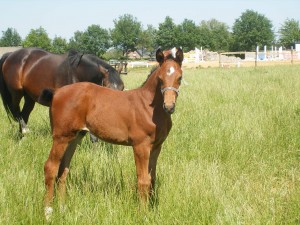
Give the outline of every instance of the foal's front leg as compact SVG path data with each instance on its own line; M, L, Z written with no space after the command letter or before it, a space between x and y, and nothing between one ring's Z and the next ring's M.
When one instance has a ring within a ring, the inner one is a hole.
M134 155L136 168L138 183L138 190L141 201L144 203L148 202L150 194L151 179L151 175L150 175L148 170L150 153L151 146L146 144L143 145L135 146L134 147Z
M153 147L152 151L150 153L149 166L148 170L151 175L151 190L150 188L151 193L151 195L155 187L156 175L156 168L158 157L160 153L161 149L162 146L160 145Z

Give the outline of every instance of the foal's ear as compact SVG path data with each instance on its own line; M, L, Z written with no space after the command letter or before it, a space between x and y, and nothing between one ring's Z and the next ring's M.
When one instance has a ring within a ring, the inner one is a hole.
M176 53L176 60L179 64L181 67L182 63L182 62L184 58L183 52L181 48L179 48Z
M161 65L164 61L164 56L163 51L159 48L156 52L156 58L157 62Z

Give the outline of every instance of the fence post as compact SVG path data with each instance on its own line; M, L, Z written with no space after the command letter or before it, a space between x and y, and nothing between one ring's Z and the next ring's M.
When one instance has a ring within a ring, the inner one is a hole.
M219 68L221 68L221 53L218 54L219 58Z
M291 46L291 62L292 66L294 62L293 55L293 46Z
M256 49L255 58L255 67L257 67L258 55L259 48L257 45Z

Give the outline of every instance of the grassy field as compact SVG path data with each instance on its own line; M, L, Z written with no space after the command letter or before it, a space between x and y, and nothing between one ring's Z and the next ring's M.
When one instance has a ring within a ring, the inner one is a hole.
M176 111L173 115L173 128L163 147L158 163L157 199L148 209L140 208L136 193L136 178L132 148L103 143L91 144L86 136L73 158L68 183L67 210L61 214L56 207L53 220L48 224L207 224L300 224L300 65L267 67L220 69L216 68L204 69L185 69L183 82L177 103ZM47 107L36 106L29 122L31 133L21 140L17 137L18 125L10 124L1 103L0 110L0 123L1 127L0 138L0 224L44 224L43 205L44 185L43 166L52 144ZM123 79L128 89L136 88L146 79L149 69L137 69L129 72Z

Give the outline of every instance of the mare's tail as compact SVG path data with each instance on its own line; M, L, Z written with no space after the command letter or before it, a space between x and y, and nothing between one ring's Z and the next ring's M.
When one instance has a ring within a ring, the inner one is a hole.
M39 97L38 102L43 105L47 105L50 106L54 95L54 90L50 89L44 89Z
M0 60L0 92L3 104L4 107L7 113L9 119L11 118L16 121L17 121L17 119L13 114L11 108L10 108L12 104L12 98L9 92L6 84L4 79L3 68L2 68L5 61L10 54L10 52L6 53L5 53Z

